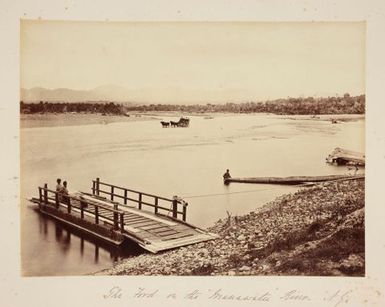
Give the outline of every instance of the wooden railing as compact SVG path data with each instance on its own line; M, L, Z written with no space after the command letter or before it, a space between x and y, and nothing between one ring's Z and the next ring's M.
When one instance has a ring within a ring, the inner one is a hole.
M67 213L70 214L74 207L79 210L81 219L85 219L85 212L89 218L94 219L95 224L99 224L101 217L114 225L114 229L124 232L124 211L118 209L118 204L114 204L114 208L95 202L85 200L84 198L64 194L53 190L48 189L47 184L44 184L44 187L39 187L39 198L40 204L50 205L55 207L57 210L61 206L67 209ZM109 216L100 212L102 210L112 213L112 218Z
M120 200L124 205L128 205L133 202L138 209L142 210L143 206L146 206L154 209L154 214L162 213L167 215L172 214L173 218L177 219L181 217L183 221L186 221L187 207L188 204L182 200L176 197L171 199L134 190L102 182L97 178L93 180L92 191L92 195L105 196L112 201Z

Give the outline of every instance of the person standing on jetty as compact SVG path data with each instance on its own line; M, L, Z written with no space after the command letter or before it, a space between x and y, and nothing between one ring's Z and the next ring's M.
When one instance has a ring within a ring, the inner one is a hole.
M59 177L57 180L56 191L58 194L58 198L59 202L62 201L62 195L61 195L63 187L61 184L61 180Z
M67 181L64 181L63 183L62 192L64 195L68 195L69 193L67 187Z
M59 178L57 179L56 192L61 192L61 191L63 187L61 184L61 179Z
M67 181L64 181L63 184L62 191L61 189L62 198L63 202L68 203L69 198L68 197L69 193L67 187Z

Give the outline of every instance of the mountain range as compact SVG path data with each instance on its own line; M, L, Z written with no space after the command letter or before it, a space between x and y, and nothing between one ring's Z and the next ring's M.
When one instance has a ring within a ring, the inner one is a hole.
M90 90L75 90L67 88L63 88L49 89L41 87L36 87L29 89L22 88L20 94L20 99L25 102L37 102L41 101L54 102L70 102L103 101L126 102L130 101L133 95L129 90L123 87L114 85L103 85Z
M41 87L36 87L28 89L21 88L20 95L20 99L25 102L75 102L112 102L136 104L189 104L224 103L228 101L237 102L242 102L254 100L252 93L242 89L222 88L210 89L173 87L157 88L127 88L120 86L111 84L109 85L102 85L90 90L77 90L66 88L49 89Z

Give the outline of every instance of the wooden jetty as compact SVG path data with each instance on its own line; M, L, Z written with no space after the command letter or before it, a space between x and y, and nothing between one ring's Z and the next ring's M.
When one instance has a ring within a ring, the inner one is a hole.
M362 153L344 149L342 148L336 147L332 152L326 159L326 163L327 162L332 164L335 163L339 165L343 165L350 164L360 166L364 166L365 164L365 155Z
M215 239L217 236L186 222L187 208L187 203L176 197L172 199L133 190L102 182L97 178L93 183L91 193L79 192L69 195L64 195L48 188L47 183L42 187L38 187L39 193L39 198L32 198L31 201L38 204L40 212L68 225L115 245L120 245L126 240L134 241L143 248L154 253L161 251L204 241Z
M366 177L363 173L358 175L339 175L317 176L301 176L279 177L262 177L240 178L230 178L224 179L224 183L227 184L234 182L243 183L268 184L293 185L297 185L307 183L313 183L330 181L341 180L362 179Z

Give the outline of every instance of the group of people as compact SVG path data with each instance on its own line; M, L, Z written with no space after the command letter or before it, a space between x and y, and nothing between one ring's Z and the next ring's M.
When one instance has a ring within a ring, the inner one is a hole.
M68 190L67 185L67 181L63 181L63 184L61 184L61 179L59 178L57 179L56 192L58 192L59 200L64 202L68 200L69 191Z

